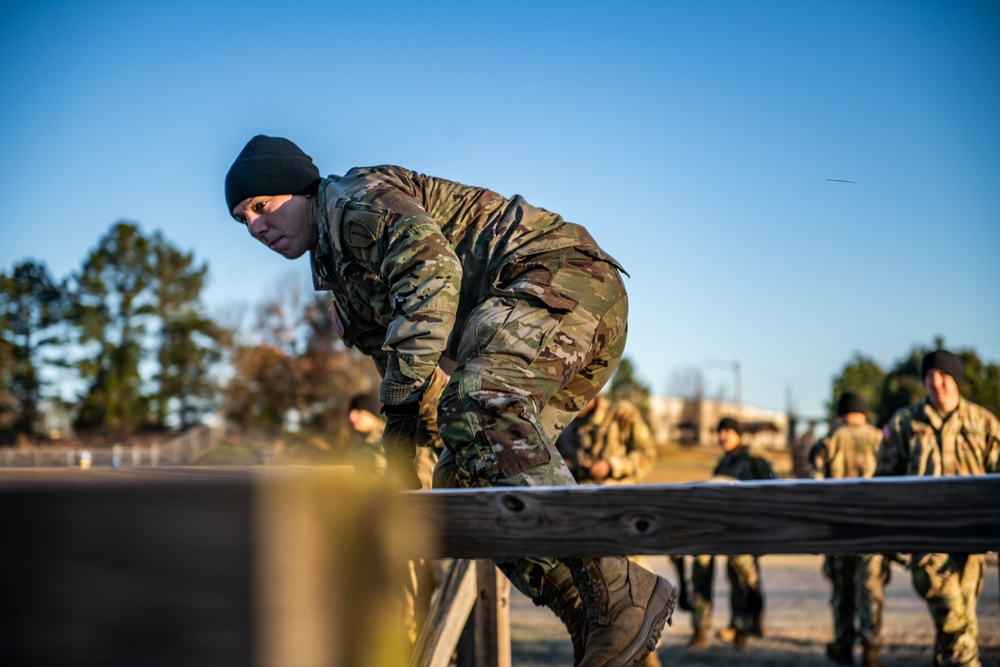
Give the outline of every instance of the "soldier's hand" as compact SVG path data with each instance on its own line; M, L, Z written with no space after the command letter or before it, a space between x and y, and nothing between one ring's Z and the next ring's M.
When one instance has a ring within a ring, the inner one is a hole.
M419 403L414 403L399 405L383 405L382 412L386 417L386 423L382 438L389 473L406 488L419 489L421 485L414 466L414 458L416 450L416 435L419 424Z
M609 462L604 459L595 459L588 465L590 476L595 480L600 481L608 477L611 472L611 467Z

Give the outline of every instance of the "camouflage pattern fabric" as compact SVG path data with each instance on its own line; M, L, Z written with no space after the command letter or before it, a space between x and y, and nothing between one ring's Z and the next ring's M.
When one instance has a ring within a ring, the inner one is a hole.
M963 398L954 412L946 418L942 415L925 399L919 403L899 409L892 417L886 427L885 441L878 458L877 475L973 475L1000 472L1000 423L994 415L984 408Z
M855 644L859 640L862 646L881 647L881 634L884 609L884 588L889 576L889 562L882 554L825 556L822 573L832 582L831 604L834 624L834 643L849 653Z
M751 555L733 555L726 558L726 568L727 578L730 584L730 607L731 615L729 627L733 628L742 633L751 633L759 621L763 608L763 597L761 592L759 566L756 557ZM691 573L692 594L692 625L694 629L708 631L712 627L713 609L712 601L715 566L715 557L708 555L694 556Z
M1000 421L986 409L962 398L951 415L942 415L925 399L921 402L899 409L886 426L883 444L879 451L876 475L922 475L933 476L994 474L1000 471ZM983 583L983 558L979 555L934 553L930 554L913 554L911 561L912 578L915 589L927 602L936 629L935 663L944 666L979 666L977 603Z
M882 440L882 431L869 424L854 425L846 423L840 423L829 434L814 445L809 454L812 479L868 478L873 476L877 466L879 446Z
M317 197L318 244L312 258L314 286L333 292L332 316L344 342L372 356L382 376L379 400L392 406L420 400L442 358L456 364L439 402L438 423L445 449L434 471L435 484L454 486L505 486L575 484L554 443L555 436L610 378L624 350L628 305L617 262L600 249L585 229L516 197L506 199L491 191L427 176L393 166L351 169L346 175L322 180ZM543 574L556 565L550 558L498 564L521 591L536 598Z
M912 561L912 577L915 591L926 600L934 622L936 633L934 649L936 664L942 666L979 667L977 603L983 587L984 557L978 554L937 554L914 554Z
M577 481L582 484L594 483L607 484L637 484L654 467L656 456L656 448L649 428L636 407L626 400L613 401L603 395L599 395L589 412L574 419L558 437L556 445ZM590 475L587 464L599 459L607 461L611 469L607 478L595 481Z
M826 556L823 572L832 583L831 603L834 625L834 643L849 653L857 640L864 646L880 646L884 604L884 586L888 576L888 561L881 555L863 555ZM882 438L882 431L869 424L850 424L845 422L839 424L813 447L809 455L812 479L869 478L876 471L878 451Z
M757 558L751 555L732 555L727 557L727 577L730 583L731 627L741 633L751 633L759 623L764 607L764 601ZM694 556L692 570L692 623L695 630L703 629L708 632L712 621L712 587L714 572L714 558L710 555ZM762 458L751 454L747 446L741 445L723 454L713 472L713 479L726 477L742 481L775 479L776 475L768 462Z
M350 445L351 457L355 471L359 474L369 477L381 477L387 469L387 460L381 444L381 439L384 426L384 420L380 419L378 425L369 433L365 434L354 432Z
M574 248L587 258L620 266L597 245L585 228L565 221L559 215L531 206L518 195L508 200L489 190L423 175L394 166L351 169L344 177L331 176L321 182L317 198L318 245L311 255L315 288L333 292L335 317L345 343L371 355L383 376L379 400L394 405L417 400L442 355L457 362L460 340L452 331L463 331L484 295L517 298L526 291L556 314L575 309L572 299L546 288L546 282L560 267L552 262L560 250Z

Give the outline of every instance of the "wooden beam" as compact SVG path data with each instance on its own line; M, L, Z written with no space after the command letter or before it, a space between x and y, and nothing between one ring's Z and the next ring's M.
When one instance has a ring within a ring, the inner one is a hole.
M440 593L436 597L419 636L410 661L410 667L446 667L451 663L451 659L477 597L476 569L473 562L468 560L455 560L451 565L442 585Z
M414 492L404 510L437 525L440 555L461 558L654 554L768 554L904 552L984 552L1000 548L1000 475L968 477L930 478L904 477L863 480L784 480L760 482L667 485L504 488Z

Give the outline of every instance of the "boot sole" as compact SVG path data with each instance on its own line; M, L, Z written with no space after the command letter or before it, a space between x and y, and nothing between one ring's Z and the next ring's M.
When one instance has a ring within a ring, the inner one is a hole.
M640 667L642 662L657 646L665 624L672 624L672 615L678 599L678 589L663 577L658 577L658 581L651 594L646 607L647 611L641 628L636 639L622 654L623 661L610 664L606 667Z

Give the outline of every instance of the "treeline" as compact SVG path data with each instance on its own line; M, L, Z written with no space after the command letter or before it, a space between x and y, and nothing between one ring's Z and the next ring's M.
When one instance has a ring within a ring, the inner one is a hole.
M861 395L868 403L870 412L877 425L884 426L896 410L907 405L921 400L926 394L920 371L921 360L926 353L945 347L943 339L938 338L930 347L917 346L886 370L870 357L857 353L847 362L833 381L831 401L826 405L831 419L835 411L836 402L844 391L853 391ZM961 358L963 366L964 379L958 386L963 397L985 407L993 413L1000 415L1000 365L993 362L985 363L973 349L949 349Z
M208 267L174 245L160 231L146 236L134 222L119 221L103 236L70 276L54 279L43 262L27 259L0 275L0 443L48 437L45 414L63 414L77 432L128 432L185 428L217 410L228 423L279 430L293 414L299 426L336 438L345 430L344 409L351 395L378 382L374 366L367 358L342 346L328 316L328 296L303 289L296 281L286 281L252 311L237 305L216 318L206 314L202 298ZM828 414L843 391L856 391L868 401L875 422L882 426L897 408L922 399L925 392L919 369L923 354L944 344L940 339L931 347L917 346L888 369L859 352L834 377ZM1000 415L1000 364L983 362L973 349L952 350L963 360L965 378L960 387L963 396ZM643 406L650 390L636 380L632 362L625 358L610 385L611 392Z
M48 437L42 412L67 414L77 432L128 432L185 428L217 409L232 423L279 428L291 413L298 415L300 425L340 429L343 407L356 388L369 386L374 369L368 361L344 348L333 331L322 294L304 299L304 290L278 295L259 306L255 315L230 315L225 324L206 314L202 298L208 267L157 232L146 236L136 224L122 220L113 225L70 276L56 280L43 262L27 259L0 275L0 442Z

